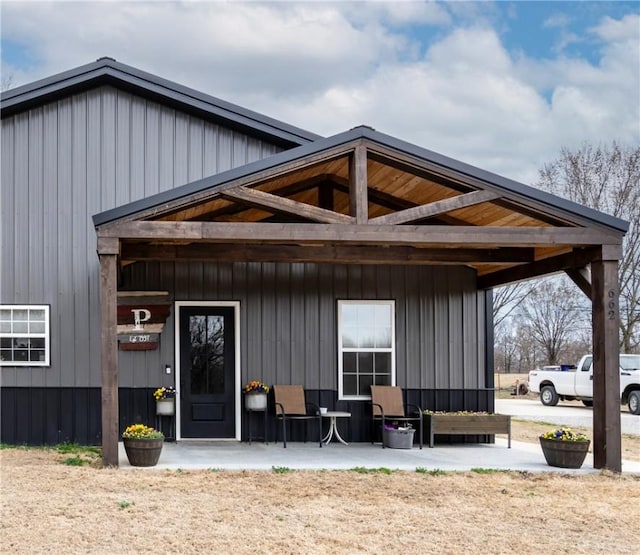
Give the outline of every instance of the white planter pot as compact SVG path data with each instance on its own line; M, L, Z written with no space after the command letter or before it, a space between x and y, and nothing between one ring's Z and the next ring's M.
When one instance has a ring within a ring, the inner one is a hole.
M247 410L262 411L266 410L267 406L267 395L263 393L246 393L245 396L245 407Z
M164 399L156 400L156 415L175 415L175 398L168 398Z

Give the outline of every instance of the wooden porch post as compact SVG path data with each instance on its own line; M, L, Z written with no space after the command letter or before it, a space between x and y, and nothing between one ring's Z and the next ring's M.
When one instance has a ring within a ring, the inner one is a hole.
M356 224L366 224L368 220L368 201L367 150L364 144L359 144L356 148L350 159L349 178L350 215L356 218Z
M622 471L621 439L619 349L619 294L618 261L622 254L620 245L603 245L598 258L591 263L592 291L593 361L593 441L594 467L607 469L616 472Z
M118 466L118 382L117 337L117 259L119 248L119 239L98 238L98 251L100 263L100 294L101 316L101 359L102 381L101 393L102 407L102 459L105 466Z

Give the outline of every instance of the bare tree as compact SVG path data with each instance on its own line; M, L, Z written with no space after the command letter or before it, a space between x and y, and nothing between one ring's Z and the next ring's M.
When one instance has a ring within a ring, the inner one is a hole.
M493 295L493 316L494 326L497 327L504 321L509 318L525 299L534 285L530 282L523 282L512 285L509 285L495 289Z
M496 370L500 373L511 373L517 370L519 363L519 354L516 341L513 336L513 330L508 320L503 320L502 324L496 328L494 347L494 361Z
M547 364L559 364L563 356L568 356L567 349L570 340L575 333L582 311L577 288L573 287L564 279L550 278L538 282L536 288L532 290L521 306L520 311L523 326L533 340L541 349L544 360Z
M623 352L637 352L640 348L640 146L625 147L614 142L610 145L595 147L586 143L576 151L563 148L557 160L545 166L539 173L539 187L579 203L629 221L630 227L623 244L623 257L619 265L620 287L620 347Z
M0 82L0 90L3 91L7 90L11 88L13 83L13 74L5 75L7 74L2 74L2 76Z

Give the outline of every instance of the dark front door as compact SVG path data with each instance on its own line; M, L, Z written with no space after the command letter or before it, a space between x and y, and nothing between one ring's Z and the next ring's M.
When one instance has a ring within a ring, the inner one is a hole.
M181 438L235 438L235 364L234 311L233 307L180 307L180 338Z

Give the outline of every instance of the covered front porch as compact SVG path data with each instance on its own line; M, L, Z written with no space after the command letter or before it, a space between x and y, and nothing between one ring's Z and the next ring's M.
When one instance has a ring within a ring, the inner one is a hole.
M396 335L405 343L396 355L402 374L396 385L414 389L424 396L445 384L445 390L460 390L464 410L466 394L492 389L493 364L492 355L491 288L516 281L565 271L591 300L593 307L594 384L594 467L621 471L618 354L618 265L626 223L619 220L361 127L95 216L101 272L102 338L102 431L104 463L118 466L118 363L116 306L119 276L130 264L166 263L188 274L188 264L246 264L264 273L259 264L342 268L349 267L400 267L406 277L398 284L389 272L383 294L373 286L377 298L396 299L419 312L401 311ZM327 305L315 305L303 295L321 289L325 282L318 276L311 282L291 283L298 302L286 304L290 314L319 306L317 325L325 342L323 351L331 365L328 372L294 375L295 383L327 380L327 389L340 396L336 375L335 301L363 297L338 286L326 297ZM297 371L305 363L318 365L295 346L286 344ZM252 280L242 265L246 289L271 294L272 289ZM418 267L439 266L428 278L418 280ZM295 334L301 321L292 316L285 329ZM242 380L258 377L276 383L270 376L251 376L243 365ZM392 293L396 285L407 288L399 297ZM238 295L225 273L233 299ZM272 265L271 283L279 281ZM202 300L212 296L202 287ZM173 301L182 300L174 290ZM303 333L300 344L309 343ZM417 296L410 302L408 291Z

